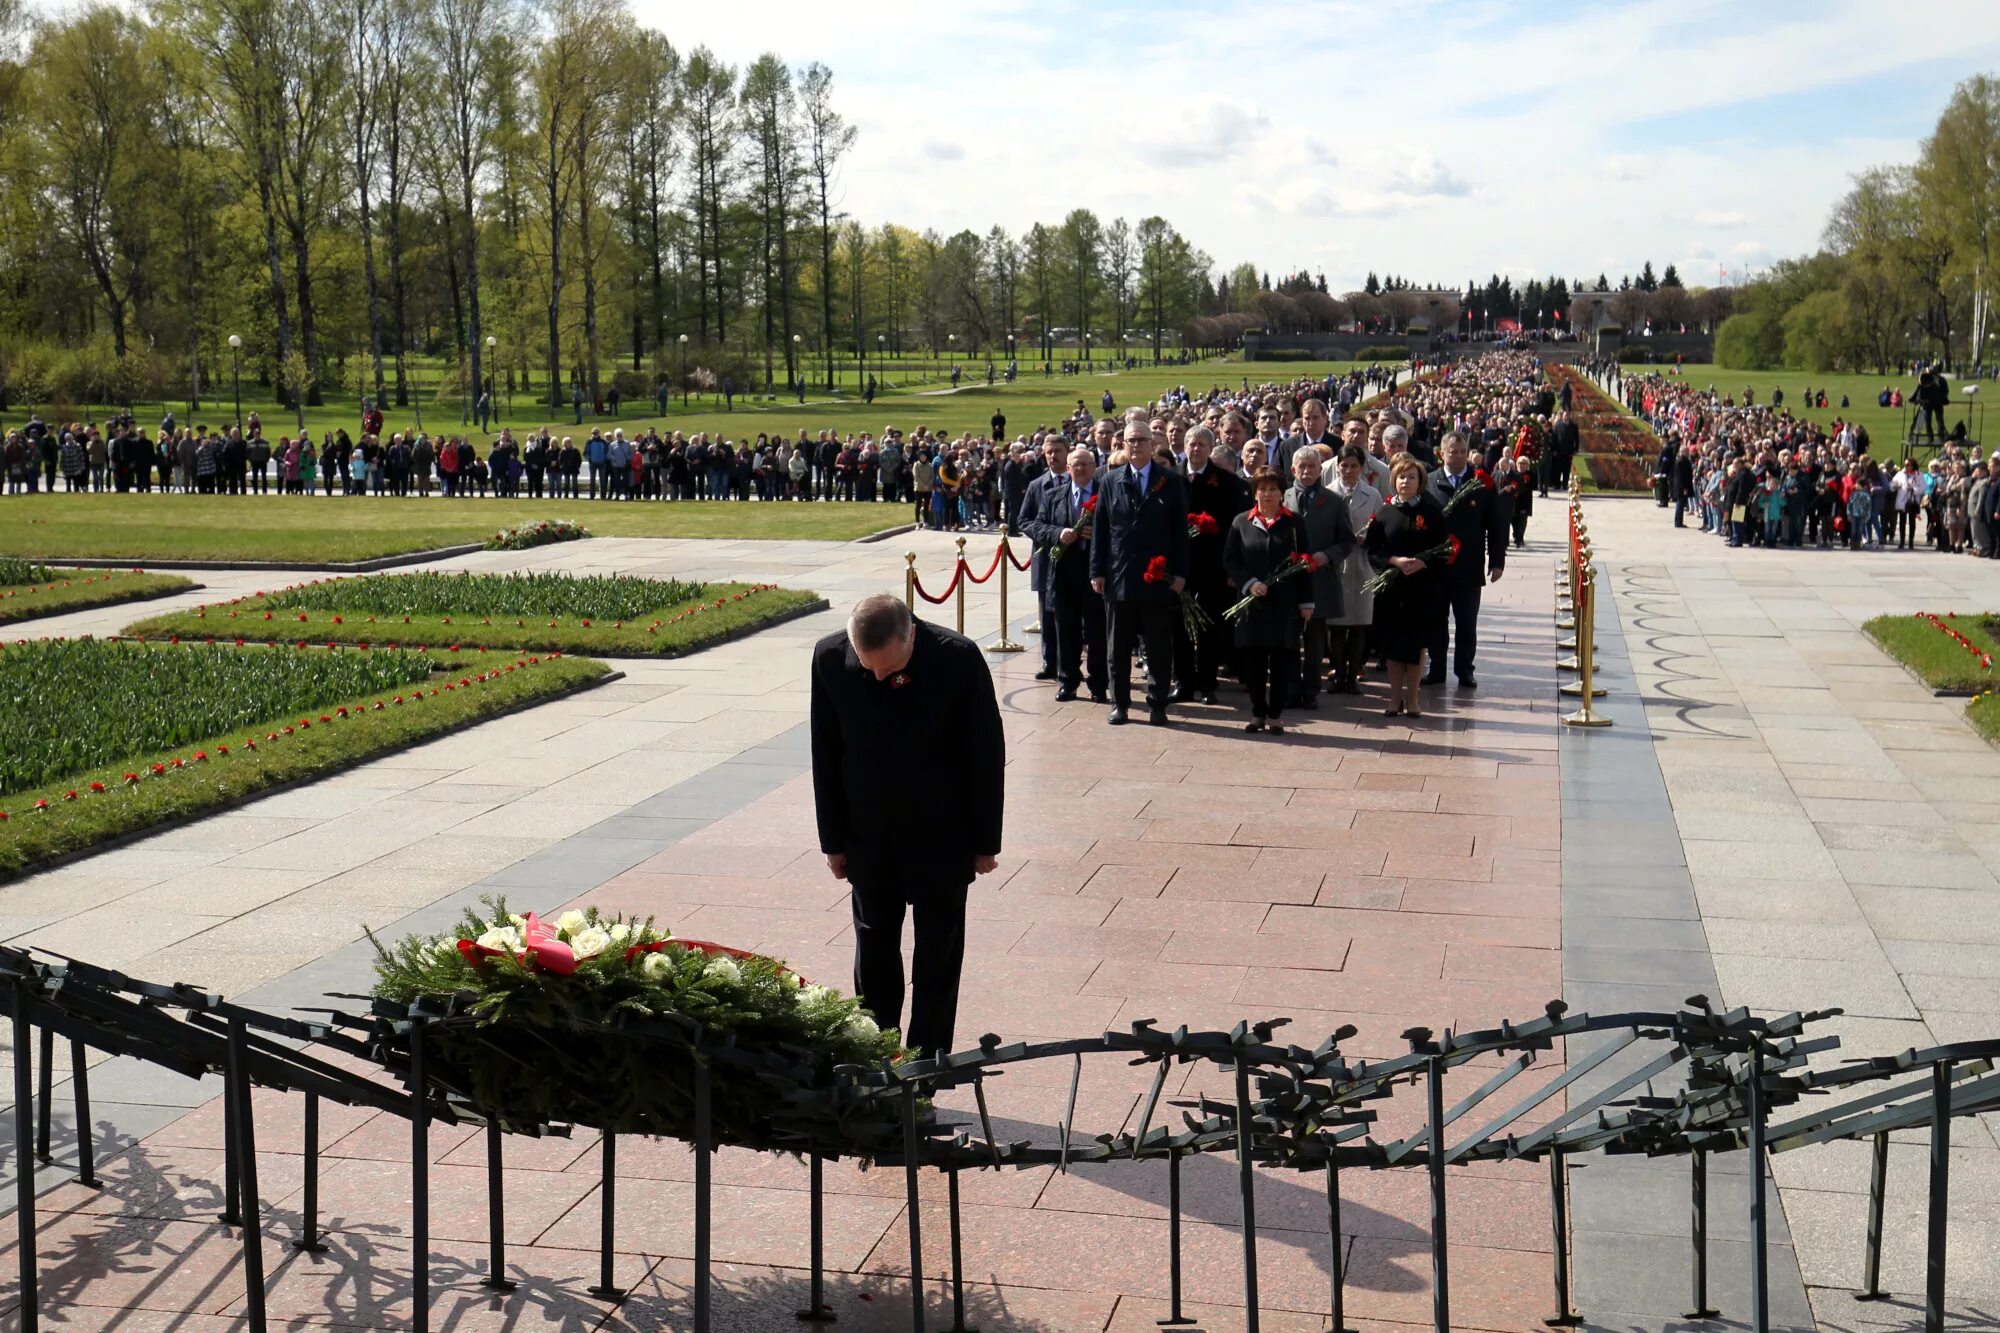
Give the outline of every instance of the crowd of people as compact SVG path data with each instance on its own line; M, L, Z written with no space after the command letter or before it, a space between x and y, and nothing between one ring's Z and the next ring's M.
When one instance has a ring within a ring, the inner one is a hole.
M1258 385L1197 400L1172 398L1092 422L1089 430L1050 429L1032 441L1040 461L1024 460L1018 528L1033 542L1032 582L1041 600L1042 679L1056 682L1058 699L1109 703L1112 725L1132 721L1134 661L1145 663L1147 722L1169 726L1174 703L1217 704L1220 679L1232 675L1247 695L1249 732L1283 732L1286 710L1317 710L1323 694L1360 695L1371 665L1387 676L1386 716L1422 717L1421 687L1443 685L1448 661L1461 689L1476 689L1477 628L1483 587L1504 575L1508 546L1521 546L1544 468L1551 423L1562 417L1538 360L1523 352L1494 352L1447 364L1362 402L1314 380Z
M1738 396L1657 375L1628 381L1625 398L1658 432L1662 446L1654 469L1656 502L1672 509L1675 527L1695 526L1734 547L1932 550L2000 559L2000 450L1984 458L1959 428L1940 439L1933 458L1877 458L1866 427L1838 416L1826 425L1794 416L1777 393L1758 403L1753 389Z

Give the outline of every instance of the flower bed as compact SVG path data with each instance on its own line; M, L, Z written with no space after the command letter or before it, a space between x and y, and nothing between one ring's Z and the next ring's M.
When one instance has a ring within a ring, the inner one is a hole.
M1975 695L1987 691L1993 684L1992 658L2000 652L2000 628L1989 615L1918 612L1912 615L1885 615L1869 620L1863 627L1867 634L1938 694Z
M548 544L584 539L592 534L580 524L569 520L545 520L530 524L523 524L497 531L483 543L486 550L522 550Z
M575 577L557 574L471 574L413 573L319 580L136 622L126 632L137 635L223 636L253 640L438 645L625 655L676 656L824 605L816 594L764 585L702 583L629 577Z
M195 588L199 585L181 577L146 573L141 568L127 571L52 568L12 558L0 557L0 625L96 607L152 598Z
M624 1034L621 1026L651 1017L684 1020L747 1051L780 1054L808 1086L828 1083L839 1064L877 1065L900 1054L897 1036L880 1030L846 995L806 981L777 960L704 942L676 940L649 921L600 914L596 909L566 912L551 923L509 912L503 901L487 900L485 916L471 911L450 935L408 937L390 947L376 942L376 999L398 1007L425 1000L432 1012L452 1012L455 1020L434 1026L425 1046L428 1075L481 1109L518 1125L562 1122L628 1133L691 1138L694 1060L668 1057L663 1046ZM732 1064L714 1064L713 1110L718 1142L771 1146L774 1118L787 1107L788 1080L739 1072Z
M20 702L0 712L0 873L15 871L111 838L244 799L252 793L322 775L393 747L436 736L533 701L565 692L609 674L602 663L556 655L459 654L224 644L130 644L86 640L19 642L0 648L0 694Z
M1601 455L1623 455L1640 459L1648 463L1655 461L1661 447L1659 438L1647 425L1632 416L1600 390L1592 380L1565 363L1550 363L1546 369L1557 392L1566 384L1572 389L1571 418L1578 424L1582 453Z
M1651 492L1652 487L1653 466L1642 459L1629 455L1607 454L1585 454L1580 457L1588 480L1599 491Z

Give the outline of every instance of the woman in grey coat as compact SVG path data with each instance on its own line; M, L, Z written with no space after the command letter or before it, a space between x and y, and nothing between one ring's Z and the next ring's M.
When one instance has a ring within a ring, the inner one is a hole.
M1322 483L1323 458L1317 446L1308 445L1297 450L1290 461L1294 483L1286 494L1284 505L1297 516L1302 528L1303 548L1315 562L1311 588L1312 617L1305 625L1303 635L1304 655L1303 670L1298 685L1298 707L1314 709L1325 675L1331 625L1342 615L1345 604L1342 571L1359 546L1346 501Z
M1340 570L1341 594L1340 613L1328 619L1334 674L1332 690L1349 694L1360 694L1359 678L1366 659L1370 627L1373 622L1373 595L1364 589L1376 572L1365 553L1357 546L1342 563ZM1340 451L1336 478L1331 489L1346 501L1352 530L1361 537L1385 502L1380 491L1364 479L1366 452L1357 444L1347 444Z

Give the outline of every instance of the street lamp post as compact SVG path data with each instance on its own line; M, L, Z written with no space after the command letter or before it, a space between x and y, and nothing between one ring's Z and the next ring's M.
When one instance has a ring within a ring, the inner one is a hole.
M232 334L228 339L228 343L231 348L233 364L232 377L235 402L235 413L237 429L241 432L243 424L240 390L240 356L243 343L241 336Z
M486 364L488 379L485 390L489 412L497 421L497 412L492 412L495 395L494 391L497 385L497 336L489 335L486 340L488 355Z
M885 365L885 351L886 335L878 333L876 339L878 346L878 376L883 372L879 369Z
M683 333L678 336L680 356L680 376L682 387L684 408L687 404L687 385L686 358L689 339L687 334Z
M956 359L956 336L954 332L947 335L948 343L948 359L955 363Z
M802 347L802 335L795 333L792 337L793 348L792 367L789 373L792 380L798 402L803 405L805 397L805 384Z

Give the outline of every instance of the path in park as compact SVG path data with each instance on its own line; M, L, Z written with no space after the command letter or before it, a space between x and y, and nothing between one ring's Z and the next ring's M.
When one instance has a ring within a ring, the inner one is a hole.
M1310 1044L1344 1022L1359 1024L1355 1055L1399 1054L1403 1029L1535 1016L1559 989L1557 784L1547 543L1491 591L1479 694L1442 693L1421 726L1387 723L1369 700L1329 707L1284 741L1243 736L1241 708L1185 709L1173 730L1106 728L1101 707L1055 704L1030 655L994 658L1011 747L1004 868L975 889L960 1036L1065 1037L1148 1018L1203 1027L1289 1014L1288 1037ZM844 983L850 946L844 896L816 853L806 766L807 644L842 624L838 610L674 663L621 662L625 679L0 889L7 936L281 1008L368 984L363 924L389 935L442 927L485 891L546 911L575 900L654 914L677 931L784 954L809 975ZM154 1327L174 1312L228 1313L242 1298L233 1240L212 1222L222 1173L215 1089L110 1063L92 1078L105 1192L64 1185L43 1198L42 1266L69 1327ZM966 1258L978 1324L986 1329L1146 1329L1166 1310L1164 1171L1142 1168L968 1177ZM394 1320L407 1291L405 1142L393 1125L328 1111L322 1195L334 1253L309 1259L282 1247L296 1227L301 1165L295 1108L273 1098L260 1124L274 1314L369 1325ZM435 1263L450 1326L595 1325L604 1308L586 1295L595 1240L596 1158L587 1141L510 1148L510 1263L530 1282L504 1302L475 1286L485 1238L476 1151L440 1131ZM1454 1310L1463 1327L1520 1328L1544 1311L1550 1268L1545 1177L1538 1167L1468 1167L1454 1179ZM899 586L904 546L601 540L532 552L470 556L454 565L753 578L816 588L842 609L865 591ZM803 1169L733 1152L718 1166L717 1247L742 1327L777 1327L803 1299ZM639 1288L613 1324L684 1327L690 1161L680 1146L628 1144L620 1156L619 1278ZM1428 1321L1428 1240L1421 1178L1388 1171L1351 1180L1347 1214L1350 1314L1371 1326ZM830 1170L829 1259L845 1327L908 1327L896 1295L905 1254L897 1176ZM1317 1329L1324 1323L1330 1262L1318 1184L1260 1171L1264 1328ZM1188 1296L1211 1329L1240 1323L1240 1249L1230 1168L1215 1160L1188 1169ZM1046 1127L1062 1116L1063 1076L1019 1073L994 1086L994 1114ZM1079 1128L1109 1133L1130 1110L1135 1087L1094 1067L1080 1098ZM888 791L918 818L949 817L949 798L912 779ZM212 575L192 601L269 585L272 575ZM117 610L71 617L47 632L108 631L127 618ZM947 538L914 537L929 572L948 568ZM975 635L997 629L996 607L984 588L972 599ZM1215 1074L1193 1073L1171 1093L1225 1092Z
M1609 814L1603 835L1651 869L1663 891L1651 908L1662 947L1638 980L1679 987L1712 981L1724 1003L1773 1012L1839 1005L1847 1014L1826 1024L1846 1045L1818 1062L2000 1035L2000 758L1962 719L1964 699L1936 699L1859 631L1876 614L1991 611L2000 604L2000 564L1932 553L1728 550L1719 539L1671 527L1669 513L1644 500L1605 500L1586 506L1618 620L1611 637L1624 658L1606 683L1616 696L1637 693L1673 826L1637 828ZM1828 1329L1899 1327L1921 1322L1928 1133L1914 1130L1891 1143L1883 1286L1897 1295L1889 1304L1855 1303L1850 1293L1861 1289L1869 1147L1834 1143L1772 1159L1784 1215L1818 1323ZM2000 1215L2000 1154L1993 1115L1954 1121L1949 1282L1952 1309L1992 1309L2000 1284L1992 1237ZM1565 793L1595 776L1565 749ZM1566 892L1583 887L1590 875L1566 865ZM1583 854L1582 840L1569 835L1566 858Z

